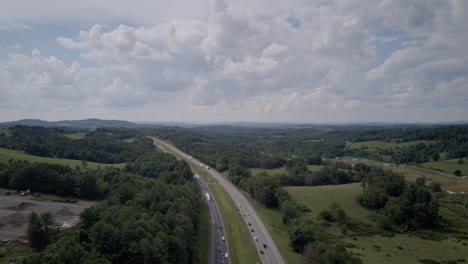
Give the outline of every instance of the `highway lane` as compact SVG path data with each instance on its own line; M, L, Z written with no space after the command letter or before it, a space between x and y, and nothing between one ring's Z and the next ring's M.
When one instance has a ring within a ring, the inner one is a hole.
M262 263L269 264L283 264L285 263L279 251L274 243L272 238L260 219L255 210L246 197L228 180L221 174L215 170L207 166L198 160L181 151L175 147L155 138L151 138L160 145L170 149L187 159L201 167L207 172L212 175L231 197L237 206L248 228L251 232L251 236L255 243L256 248L259 253Z
M201 188L206 201L209 208L210 214L210 227L211 241L209 251L209 263L216 264L216 263L223 264L229 264L229 257L227 258L225 257L225 253L228 252L228 248L226 236L224 230L224 226L220 212L212 193L207 184L202 178L195 174L195 179ZM210 198L209 201L206 195L208 193Z
M208 255L208 264L229 264L229 255L227 258L225 255L228 251L228 242L225 234L223 221L217 204L212 193L207 184L203 179L192 170L195 180L198 184L201 190L202 190L203 196L209 209L210 225L210 241ZM162 146L155 143L154 144L161 152L167 153L168 151ZM209 194L209 200L208 197L206 194Z

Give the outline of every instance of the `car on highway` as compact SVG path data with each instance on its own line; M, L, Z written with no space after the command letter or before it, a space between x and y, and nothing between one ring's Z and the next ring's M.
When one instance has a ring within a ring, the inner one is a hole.
M264 251L262 250L259 251L261 252L259 253L264 254Z
M248 223L249 226L251 226L251 223Z
M266 243L265 245L264 243L263 246L266 250L267 246Z
M254 229L251 229L251 232L254 232Z

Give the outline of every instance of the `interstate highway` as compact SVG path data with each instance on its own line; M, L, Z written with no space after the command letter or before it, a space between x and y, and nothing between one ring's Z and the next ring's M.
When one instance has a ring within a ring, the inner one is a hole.
M207 170L206 165L196 159L181 151L175 147L155 138L151 138L158 144L166 148L169 148L173 151L194 163L198 166L202 165L203 169L215 178L220 185L224 188L238 207L239 210L242 215L246 225L251 232L251 238L257 237L258 241L254 241L257 250L263 264L283 264L285 263L279 251L274 243L272 238L260 219L255 210L246 197L228 180L221 174L212 168L208 169Z
M208 253L208 264L230 264L229 257L225 255L228 251L228 243L226 235L224 229L222 218L217 204L210 189L205 181L192 170L195 180L198 184L203 194L204 200L205 200L209 210L210 232L210 243ZM165 153L169 153L168 152L163 145L158 145L159 142L152 138L154 141L155 146L161 151ZM208 200L206 195L207 193L210 195L210 199Z

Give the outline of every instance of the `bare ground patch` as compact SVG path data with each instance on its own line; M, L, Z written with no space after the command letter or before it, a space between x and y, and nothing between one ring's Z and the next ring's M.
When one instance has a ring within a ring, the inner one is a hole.
M32 196L21 196L12 190L0 189L0 240L20 239L25 237L25 233L27 228L28 215L33 212L40 214L46 212L50 212L54 216L56 221L61 227L65 228L75 225L79 220L79 214L85 209L93 205L94 202L78 200L78 203L73 203L53 202L50 200L43 199ZM5 194L10 191L10 195Z

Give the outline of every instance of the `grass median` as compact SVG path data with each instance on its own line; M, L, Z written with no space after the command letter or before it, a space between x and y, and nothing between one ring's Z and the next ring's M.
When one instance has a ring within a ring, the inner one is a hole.
M226 233L228 238L230 257L230 263L236 264L249 263L259 263L261 262L251 235L244 222L241 215L233 201L223 187L217 184L210 184L209 186L214 195L222 215Z

